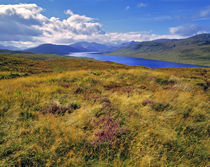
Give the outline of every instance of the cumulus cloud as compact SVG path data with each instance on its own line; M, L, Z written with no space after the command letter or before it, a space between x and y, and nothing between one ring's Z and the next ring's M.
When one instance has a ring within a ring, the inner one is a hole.
M88 41L104 43L117 43L135 40L136 41L140 41L151 40L161 38L180 38L179 31L174 28L171 29L172 35L159 35L153 34L149 32L140 32L118 33L107 33L102 30L102 25L93 18L83 15L75 14L70 10L64 11L68 18L62 19L55 17L48 18L41 13L43 9L35 4L18 4L16 5L0 5L0 44L12 45L20 47L29 47L44 43L64 44L68 44L79 41Z
M0 37L1 35L0 41L10 41L14 43L14 41L26 41L31 42L32 40L35 44L37 42L44 43L46 42L53 43L71 42L78 39L87 38L86 36L93 36L97 35L104 34L104 32L100 23L94 21L94 19L83 15L74 14L71 10L68 10L64 13L70 16L66 19L61 20L55 17L48 18L40 13L44 10L35 4L18 4L16 5L0 5Z
M69 8L66 12L65 10L65 14L69 15L73 15L74 14Z
M15 41L22 40L20 41L32 40L32 37L42 35L42 31L41 31L35 27L40 26L42 26L42 23L46 21L48 19L46 17L40 14L42 8L39 7L35 4L22 4L18 5L0 5L0 36L1 36L0 40L3 41L9 41L13 40Z
M191 24L187 24L189 25L183 25L175 27L173 27L169 28L170 33L174 35L188 36L197 35L195 34L205 33L209 31L209 28L207 27L202 27L197 25Z

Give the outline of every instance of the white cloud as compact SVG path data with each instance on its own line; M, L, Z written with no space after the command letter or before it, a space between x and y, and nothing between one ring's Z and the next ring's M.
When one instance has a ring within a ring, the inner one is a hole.
M183 25L175 27L173 27L169 28L170 33L174 35L189 36L195 35L197 34L209 32L210 28L209 30L209 27L202 27L197 25L191 24L186 24L188 25Z
M55 17L48 18L41 14L43 9L35 4L18 4L16 5L0 5L0 37L1 35L0 41L15 43L15 41L40 43L46 43L44 42L53 43L72 42L78 39L87 38L86 36L96 36L104 33L102 29L102 25L94 20L94 19L89 17L76 14L74 14L71 10L67 10L65 13L70 16L66 19L61 20Z
M140 2L142 3L137 4L138 9L139 8L146 7L147 5L148 4L144 3Z
M126 6L125 10L129 10L130 8L130 6Z
M200 13L200 17L205 17L210 16L210 7L209 5L206 9L201 11Z
M38 26L42 26L43 22L44 22L48 19L46 17L40 14L40 13L42 9L35 4L22 4L18 5L0 5L0 37L1 35L0 41L12 41L10 40L19 41L23 41L32 40L33 36L41 36L43 32L36 28Z
M65 10L65 14L69 15L73 15L74 14L69 8L66 12Z
M102 25L93 18L83 15L75 14L70 10L64 11L67 16L66 20L54 17L49 18L45 16L41 13L43 9L35 4L18 4L16 5L0 5L0 44L19 46L17 47L29 47L44 43L64 44L68 44L79 41L89 41L103 43L117 43L129 41L139 41L152 40L162 38L178 38L182 37L178 34L177 36L176 30L172 28L172 35L159 35L153 34L149 32L140 32L118 33L107 33L102 30Z

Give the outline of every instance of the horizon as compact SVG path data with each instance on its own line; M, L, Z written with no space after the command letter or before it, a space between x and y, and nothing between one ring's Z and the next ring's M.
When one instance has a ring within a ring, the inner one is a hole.
M104 45L112 45L108 43L106 44L107 43L103 44L105 43L95 42L81 41L77 41L79 42L75 42L68 44L63 44L63 46L68 46L73 44L85 42L90 43L94 43ZM180 38L181 41L182 40L187 39L193 37L198 36L196 35L210 34L210 33L200 33L202 34L198 34L187 37ZM60 44L48 43L42 43L36 46L33 47L35 48L42 45L58 45ZM160 38L158 39L152 40L142 41L138 43L145 42L160 40L167 40L167 38ZM116 43L116 46L118 46L124 43L127 43L125 42L119 44L117 45ZM137 41L128 41L128 43L131 42L139 42ZM179 39L174 39L176 38L172 39L170 40L179 40ZM27 48L25 49L30 49L31 47ZM114 44L113 46L115 46Z
M0 36L1 34L0 44L6 46L13 46L22 49L33 47L43 44L69 45L73 43L82 42L94 42L102 44L118 44L133 41L139 42L146 41L150 41L160 39L184 39L199 34L210 32L210 6L208 1L202 0L199 1L195 0L137 0L118 0L114 1L108 0L93 0L90 2L83 0L63 0L62 2L57 0L17 0L13 1L9 0L0 0Z

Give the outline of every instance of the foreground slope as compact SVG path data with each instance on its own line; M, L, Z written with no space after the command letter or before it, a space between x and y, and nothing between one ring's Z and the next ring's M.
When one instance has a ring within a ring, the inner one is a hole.
M162 60L181 63L192 64L210 66L210 34L201 34L190 38L178 40L158 40L145 42L141 42L137 44L109 53L107 53L111 55L122 56L135 57L142 58L158 60Z
M15 62L20 61L29 63L39 62L41 70L35 74L30 72L28 77L21 76L11 79L0 79L0 160L0 166L144 166L208 166L209 115L208 111L209 89L208 91L209 82L208 77L210 69L192 69L188 68L166 69L156 69L140 68L105 62L100 62L89 60L64 59L34 60L16 58ZM8 68L0 69L2 73L10 71L19 73L20 67L8 66ZM4 61L9 64L15 61L10 58ZM38 66L32 66L34 71ZM42 71L43 67L49 72Z

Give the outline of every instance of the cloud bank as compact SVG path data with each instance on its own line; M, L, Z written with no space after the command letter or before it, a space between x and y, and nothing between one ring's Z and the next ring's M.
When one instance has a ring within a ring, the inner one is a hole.
M67 17L66 19L62 19L55 17L48 18L41 13L44 10L36 4L18 4L16 5L0 5L0 43L2 44L11 45L24 48L34 46L43 43L65 44L69 44L75 42L82 41L86 41L104 43L120 43L130 41L139 41L152 40L162 38L181 38L183 34L186 35L185 33L177 33L179 28L171 28L170 30L171 34L167 35L160 35L154 34L150 32L138 32L118 33L116 32L112 33L108 33L103 30L102 25L93 18L83 15L75 14L70 10L64 11Z
M178 35L186 37L198 34L204 33L208 33L210 30L210 28L208 27L204 27L193 24L185 24L187 25L176 26L178 27L173 27L169 28L170 33L176 35Z

